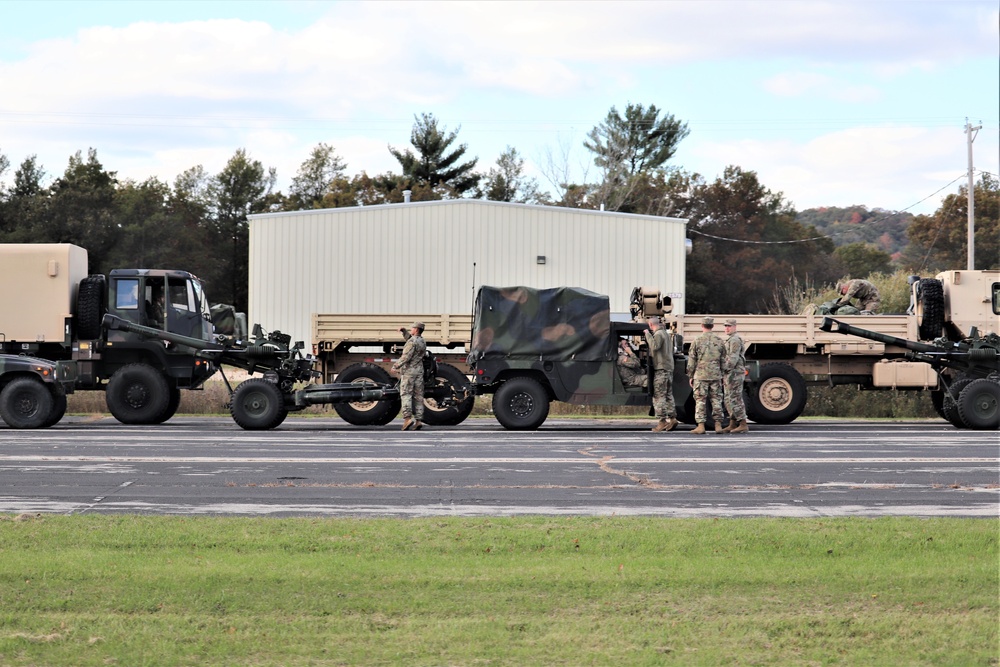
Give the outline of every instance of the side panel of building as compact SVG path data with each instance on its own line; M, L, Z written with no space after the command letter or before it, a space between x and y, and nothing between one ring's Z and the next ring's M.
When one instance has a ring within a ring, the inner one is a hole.
M65 326L66 319L72 316L79 283L87 275L88 261L87 251L80 247L68 244L0 244L0 275L3 281L3 288L0 292L0 337L3 341L32 343L64 341L66 335Z
M447 201L252 216L250 224L250 321L282 330L309 344L314 313L346 313L369 314L414 313L471 314L476 287L483 285L521 285L536 287L579 286L610 297L613 312L626 313L632 288L638 285L656 285L665 292L683 293L685 269L685 220L486 202Z

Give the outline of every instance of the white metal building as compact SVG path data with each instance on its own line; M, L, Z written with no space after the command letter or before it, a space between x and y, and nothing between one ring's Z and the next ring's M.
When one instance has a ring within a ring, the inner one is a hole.
M627 313L632 289L637 286L654 286L674 298L674 312L683 312L686 247L684 219L474 200L453 200L250 215L249 322L281 330L310 345L312 313L471 314L476 289L481 285L546 287L575 286L608 295L614 313Z

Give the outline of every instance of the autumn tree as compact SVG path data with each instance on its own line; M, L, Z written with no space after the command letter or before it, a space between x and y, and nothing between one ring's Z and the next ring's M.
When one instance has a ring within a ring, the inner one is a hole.
M410 180L414 186L425 184L439 194L438 198L461 197L473 190L478 185L480 178L474 171L478 158L461 163L468 147L463 143L453 148L459 130L448 133L444 127L439 127L437 119L431 114L424 113L417 117L411 133L411 143L416 152L407 149L400 151L389 146L389 151L399 162L402 168L402 175Z
M905 250L901 262L903 266L915 273L931 275L943 270L966 268L968 240L968 187L963 185L958 193L946 196L934 214L916 216L908 229L909 245ZM974 187L975 234L974 243L976 269L1000 269L1000 188L996 177L984 173Z

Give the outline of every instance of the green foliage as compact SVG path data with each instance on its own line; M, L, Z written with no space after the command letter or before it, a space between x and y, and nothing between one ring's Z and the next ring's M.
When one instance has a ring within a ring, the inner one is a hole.
M869 243L858 242L839 246L834 251L834 255L844 266L850 275L857 278L864 278L873 273L888 273L892 271L890 254Z
M819 233L830 236L837 247L859 243L872 244L895 259L907 244L907 229L913 219L914 215L904 212L894 212L876 208L870 210L864 206L852 206L850 207L824 207L804 210L797 214L796 220L802 224L815 227Z
M908 229L910 243L901 259L903 266L912 272L932 275L944 270L961 269L967 267L968 229L968 188L963 186L958 194L952 194L945 197L940 208L932 215L918 215ZM975 269L1000 269L1000 184L994 176L984 173L974 187L975 235Z
M464 144L459 144L452 152L447 152L457 138L458 129L448 134L443 126L439 128L437 119L431 114L424 113L417 117L411 135L411 142L417 153L408 149L401 151L389 147L390 152L400 163L403 176L409 178L415 185L426 184L433 189L443 185L446 194L452 192L457 196L461 196L477 187L480 178L474 171L477 162L475 158L468 162L460 163L468 147Z
M286 210L297 210L322 208L325 196L333 191L336 185L344 179L347 165L337 154L333 147L322 142L313 148L308 159L302 163L297 174L292 180Z
M378 519L374 520L26 515L0 518L0 661L5 665L344 665L348 664L453 665L778 665L845 664L988 665L995 656L998 637L998 540L995 521L952 519L690 519L579 517ZM290 496L304 491L291 483L268 490Z
M549 199L547 195L539 190L538 180L524 176L524 160L515 148L508 146L498 159L495 167L491 168L480 187L478 194L481 198L491 201L538 204L548 203Z

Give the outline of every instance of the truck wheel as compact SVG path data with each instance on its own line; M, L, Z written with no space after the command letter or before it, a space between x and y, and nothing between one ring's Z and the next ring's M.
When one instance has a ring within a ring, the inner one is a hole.
M787 364L779 363L769 363L761 366L759 378L755 386L751 387L747 396L749 400L746 407L755 422L763 424L786 424L795 420L803 412L807 398L807 388L804 380L797 370Z
M84 278L79 285L77 301L77 320L76 325L78 337L83 340L94 340L102 337L102 320L106 307L105 301L107 289L105 275L96 274Z
M495 416L500 424L509 430L533 430L538 428L545 420L549 411L549 399L545 390L538 381L527 377L519 377L504 382L494 395L492 404Z
M67 407L67 397L65 391L60 387L53 387L51 391L53 399L53 405L52 410L46 419L42 426L46 428L52 426L60 421L65 414Z
M972 380L961 392L958 403L958 411L963 421L968 428L979 430L995 430L1000 428L1000 383L984 378Z
M233 420L242 428L248 430L266 430L274 428L281 424L287 416L287 410L282 393L276 384L260 378L253 378L245 381L238 385L233 394L230 404L230 410Z
M957 428L968 428L959 411L959 404L962 392L974 379L965 377L957 380L953 381L948 390L949 396L943 396L943 400L941 414L948 422Z
M393 400L346 402L334 404L334 409L343 420L354 425L384 425L389 423L398 415L402 404L398 398ZM384 385L392 385L393 381L390 375L380 366L362 362L350 366L338 375L336 381L340 383L364 383Z
M175 415L180 403L181 397L180 389L175 386L169 387L169 400L166 408L163 414L159 417L155 423L163 423L167 421Z
M116 371L109 381L106 392L106 402L110 412L120 423L134 425L147 425L159 423L162 415L166 413L170 400L170 389L166 379L158 370L146 364L135 363L126 365Z
M475 400L471 384L466 376L457 367L439 362L435 379L436 387L448 392L449 396L440 401L433 398L425 397L424 415L423 421L429 425L457 425L464 421L472 412ZM454 397L465 394L465 398L459 400ZM425 396L429 388L425 387Z
M941 281L934 279L921 279L918 284L916 308L916 317L920 340L932 340L941 336L944 325L944 304L943 287Z
M32 429L47 426L46 421L53 412L54 404L53 396L48 387L42 381L29 377L19 377L10 381L0 392L0 416L11 428L24 429Z

